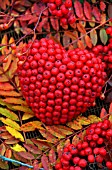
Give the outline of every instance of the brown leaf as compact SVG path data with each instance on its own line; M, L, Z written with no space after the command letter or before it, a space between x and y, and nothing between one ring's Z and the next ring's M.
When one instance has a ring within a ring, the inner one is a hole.
M33 153L34 154L41 154L41 150L39 148L32 144L23 144L24 146L28 151Z
M51 149L49 152L49 160L52 166L54 166L56 162L56 155L54 149Z
M0 167L1 169L5 169L9 170L9 166L7 162L6 161L2 161L0 158Z
M5 156L5 157L10 158L12 157L12 151L10 148L6 149Z
M33 139L35 138L31 139L31 140L34 144L38 146L39 149L44 150L50 148L50 144L47 143L47 141L40 140L38 139Z
M12 135L8 133L10 132L5 131L7 132L1 133L0 134L0 138L4 139L8 139L12 138Z
M6 150L6 146L2 143L0 146L0 155L4 156L2 155L4 155Z
M70 39L68 35L67 37L65 33L63 36L63 46L68 46L70 42Z
M13 151L13 155L15 159L16 160L27 163L28 161L28 160L22 157L18 154L18 152Z
M84 1L84 13L86 17L86 18L90 20L92 17L92 11L90 3L86 1Z
M25 12L26 8L20 4L16 5L15 4L14 9L17 10L19 12Z
M81 23L77 23L77 25L78 31L84 34L86 33L86 31L82 24Z
M51 16L50 19L51 24L54 30L58 31L59 29L59 22L57 18L54 18L54 16Z
M28 160L33 160L34 158L34 157L31 153L22 151L17 153L19 154L17 155L19 155L24 158Z
M41 161L44 169L47 170L49 170L49 165L48 158L44 153L42 157L41 156Z
M10 145L11 144L16 144L20 141L19 140L14 138L14 137L9 138L11 139L7 139L3 142Z
M99 9L97 8L99 7L94 6L92 10L92 14L95 16L96 20L100 21L101 19L101 14Z
M87 35L86 34L85 39L86 45L90 48L92 48L92 43L91 38Z
M55 143L59 140L55 137L49 132L45 129L41 129L43 130L39 130L39 131L43 137L47 139L48 142Z
M112 4L109 4L108 7L108 14L109 18L112 18Z
M46 129L53 135L59 138L60 139L65 138L66 135L59 129L55 127L57 126L46 126Z
M5 126L0 126L0 132L6 132L6 130Z
M85 47L81 40L78 40L77 43L78 48L83 49L81 50L85 49Z
M103 11L105 11L106 7L106 4L102 1L100 1L100 9Z
M82 18L83 16L83 9L81 3L77 0L74 2L74 6L76 14L79 18Z

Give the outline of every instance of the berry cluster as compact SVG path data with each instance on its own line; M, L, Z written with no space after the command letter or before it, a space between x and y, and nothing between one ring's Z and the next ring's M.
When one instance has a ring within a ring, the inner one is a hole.
M42 0L45 4L46 2L49 8L49 10L51 14L60 18L60 23L64 25L67 25L67 23L72 24L76 21L76 19L74 15L74 13L72 7L72 0L65 0L64 2L61 0Z
M112 70L112 38L109 39L109 44L104 46L102 45L98 45L94 47L93 48L92 50L95 54L96 55L103 61L104 61L106 65L105 66L106 69L108 69Z
M105 141L107 140L111 141L111 144L110 144L112 147L112 130L111 125L109 120L105 120L102 122L100 122L93 124L92 123L86 131L86 134L83 141L79 141L79 143L75 145L74 144L70 144L63 149L63 153L59 162L55 165L55 169L58 170L81 170L90 164L95 164L100 163L100 164L104 163L106 167L110 170L112 170L112 160L108 160L111 158L108 158L109 153L108 152L105 145ZM112 152L111 154L112 151L109 150L111 156ZM104 169L104 168L105 167L101 168ZM107 156L107 161L106 159Z
M60 45L56 43L51 39L46 39L44 38L39 41L36 39L34 43L30 42L22 49L22 54L29 50L27 54L22 55L18 52L17 55L19 59L18 66L18 71L21 89L26 100L28 104L32 109L40 120L48 125L57 124L64 124L68 121L70 121L75 117L81 113L86 111L88 107L93 106L94 100L95 102L96 97L100 96L101 91L107 77L106 73L104 71L104 66L100 58L97 58L93 53L86 50L82 50L77 48L74 50L65 51L65 49Z

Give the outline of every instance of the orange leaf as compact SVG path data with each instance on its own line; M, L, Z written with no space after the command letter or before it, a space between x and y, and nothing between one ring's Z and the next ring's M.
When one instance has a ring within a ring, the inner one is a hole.
M1 82L0 83L0 90L14 90L14 88L10 83L4 82L5 83Z
M7 46L3 46L5 47L1 50L2 55L5 55L5 51L9 48L7 48L8 39L7 34L4 34L3 38L2 39L1 44L5 45Z
M85 47L81 40L78 40L77 44L78 48L83 49L81 50L85 49Z
M12 157L12 151L9 147L9 149L7 149L5 153L5 157L10 158Z
M0 155L4 156L2 155L4 155L6 150L6 147L3 142L0 146Z
M101 23L105 23L106 21L106 14L104 13L105 14L101 14Z
M0 82L5 82L9 81L9 80L5 74L1 74L0 77Z
M86 31L82 24L81 23L77 23L77 25L78 31L85 34L86 32Z
M65 31L65 35L74 40L78 38L78 34L76 34L73 32L69 31Z
M26 101L23 101L23 100L19 98L8 97L2 100L6 102L6 103L15 104L27 105Z
M14 91L7 91L9 90L6 91L0 90L0 95L3 96L13 96L16 97L14 96L18 97L22 95L21 94Z
M17 70L17 59L15 58L11 64L9 69L9 73L8 74L10 78L14 78L13 77L15 74Z
M92 42L89 36L87 34L85 37L85 41L88 47L91 48L92 48Z
M63 153L64 143L62 142L60 142L58 146L57 144L57 151L59 160L61 158Z
M53 135L59 138L59 139L64 138L65 138L66 135L57 127L56 129L56 126L46 126L46 129Z
M14 138L14 137L9 138L11 139L7 139L3 142L10 145L12 144L16 144L20 142L19 140Z
M31 140L34 144L38 146L38 148L42 150L46 150L46 149L50 148L50 144L47 143L47 141L43 140L36 139L32 138Z
M75 135L72 140L72 144L77 145L79 143L80 139L77 135Z
M0 138L4 139L8 139L12 138L12 135L10 133L6 131L6 132L0 134Z

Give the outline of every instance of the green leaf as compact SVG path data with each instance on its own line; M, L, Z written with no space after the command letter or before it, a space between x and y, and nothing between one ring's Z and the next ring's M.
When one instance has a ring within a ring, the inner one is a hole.
M100 31L100 36L101 42L105 45L107 43L108 39L108 37L105 29L103 28L101 28Z
M97 43L98 39L96 30L92 30L90 33L90 37L93 45L95 46Z
M1 114L11 119L12 120L19 121L19 119L17 115L13 112L7 109L0 107L0 114Z

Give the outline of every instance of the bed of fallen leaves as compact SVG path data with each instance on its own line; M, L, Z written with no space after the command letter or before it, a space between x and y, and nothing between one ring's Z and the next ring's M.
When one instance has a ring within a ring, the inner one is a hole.
M110 103L110 108L108 113L103 107L101 111L99 118L97 112L100 108L96 107L96 111L88 113L88 116L81 115L71 122L67 123L66 125L50 126L46 126L40 121L35 118L34 114L27 104L22 95L21 90L19 84L18 76L16 72L18 59L16 57L16 50L12 50L10 46L13 43L17 44L20 48L24 45L26 37L34 34L34 26L35 28L37 38L40 38L46 35L52 38L59 43L61 42L63 46L70 46L67 48L71 49L77 47L84 49L85 47L90 49L94 46L100 43L104 45L108 42L108 36L105 31L106 27L111 26L112 22L108 22L108 23L104 25L105 21L112 17L112 1L105 1L101 0L99 4L96 0L86 1L86 5L88 2L90 9L85 5L85 1L81 0L79 1L80 5L80 8L77 8L77 3L74 7L75 14L77 19L77 22L73 24L65 26L61 25L58 19L53 17L49 15L49 11L47 8L42 14L41 19L37 27L35 27L37 23L40 16L41 11L47 7L39 1L35 0L16 0L18 1L10 0L0 0L0 24L8 23L8 29L1 30L0 41L0 154L9 158L33 165L35 170L37 170L43 166L46 170L52 170L56 162L58 157L62 154L64 147L72 141L73 144L82 139L86 131L84 131L91 123L98 122L105 118L107 116L112 122L112 78L110 78L107 85L108 89L106 93L106 101ZM9 163L0 159L0 167L3 169L9 169ZM15 163L13 163L15 167L20 170L29 170L29 168L22 167ZM36 133L35 137L27 137L27 133L30 135L31 132ZM19 41L22 36L23 41ZM6 62L2 61L7 58ZM13 31L9 32L11 28ZM68 44L72 43L72 45Z

